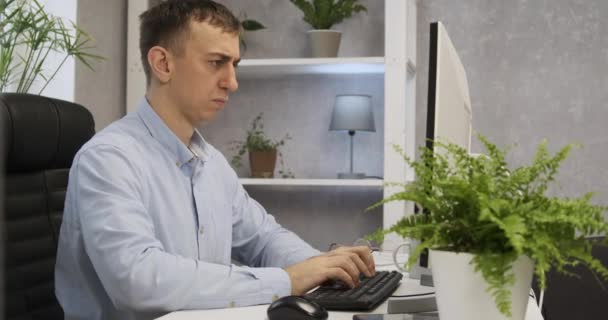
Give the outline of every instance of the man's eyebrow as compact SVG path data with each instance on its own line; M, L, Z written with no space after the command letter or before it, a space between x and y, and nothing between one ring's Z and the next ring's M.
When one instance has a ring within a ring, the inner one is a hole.
M221 53L214 52L209 54L211 56L216 56L220 58L223 62L226 62L231 60L235 58L231 56ZM241 58L236 58L238 59L234 60L233 65L235 66L239 64L241 60Z

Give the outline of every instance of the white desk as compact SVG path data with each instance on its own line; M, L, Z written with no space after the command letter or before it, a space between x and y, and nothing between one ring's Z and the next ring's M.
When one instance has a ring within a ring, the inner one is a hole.
M158 320L198 320L203 319L226 320L243 319L264 320L268 318L266 313L268 305L259 305L255 306L221 309L184 311L174 312L157 319ZM404 277L394 295L402 295L433 292L434 288L420 286L418 280L414 280ZM374 255L378 270L394 270L390 253L374 253ZM530 299L525 320L543 320L535 300L531 297ZM330 311L328 320L351 320L354 314L366 313L367 312L348 312ZM371 311L367 313L387 313L387 301Z

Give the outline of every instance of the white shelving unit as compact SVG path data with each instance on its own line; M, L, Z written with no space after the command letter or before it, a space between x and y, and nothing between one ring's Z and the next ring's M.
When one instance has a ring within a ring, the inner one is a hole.
M371 74L384 74L384 57L357 57L355 58L305 58L283 59L244 59L239 65L237 73L240 79L254 79L271 77L288 76L310 74L321 74L325 75L332 74L346 74L350 75Z
M379 179L362 179L358 180L344 179L276 179L278 178L270 179L246 178L242 178L238 180L244 185L254 186L342 186L365 187L376 187L381 188L383 185L383 180Z
M417 0L385 0L385 66L384 89L385 94L384 133L384 181L406 183L414 180L414 171L406 166L401 156L393 150L393 145L399 145L410 158L415 158L416 108L416 33ZM394 201L383 205L383 227L387 228L391 226L404 216L413 214L413 205ZM392 250L404 241L391 233L385 239L383 246L385 250ZM392 187L384 187L384 199L399 191Z
M385 198L397 191L391 187L384 186L383 182L410 182L414 180L413 170L406 167L401 156L394 151L393 145L399 145L411 158L415 156L416 109L415 105L416 63L416 12L417 0L385 0L385 57L323 58L264 59L245 59L240 64L236 75L242 79L262 79L287 76L308 75L351 75L355 77L369 75L384 75L384 180L294 179L240 179L242 184L252 186L321 186L372 187L383 188L383 194ZM156 0L130 0L128 4L127 111L132 111L137 101L145 92L145 79L139 59L138 42L138 15ZM404 216L413 213L412 206L402 202L390 202L383 206L383 227L388 228ZM385 249L392 249L403 241L397 238L387 237L384 244Z

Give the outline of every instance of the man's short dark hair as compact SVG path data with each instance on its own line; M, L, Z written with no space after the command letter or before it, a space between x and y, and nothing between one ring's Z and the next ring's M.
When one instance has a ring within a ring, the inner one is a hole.
M178 55L184 44L179 43L184 40L188 30L190 21L206 22L214 26L221 28L225 32L237 34L241 33L241 24L237 17L228 9L223 5L210 0L168 0L160 3L160 4L149 9L140 15L140 47L141 59L148 85L150 84L151 78L151 73L147 58L148 51L153 47L158 45L172 50Z

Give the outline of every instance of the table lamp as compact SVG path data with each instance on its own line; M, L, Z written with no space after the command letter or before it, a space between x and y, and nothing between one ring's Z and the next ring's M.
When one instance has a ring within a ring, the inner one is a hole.
M350 138L350 172L346 173L338 173L338 178L343 179L361 179L365 177L365 173L357 173L353 172L353 144L354 136L356 131L366 131L375 132L375 130L371 100L371 96L367 95L338 95L335 100L330 127L330 131L348 131Z

